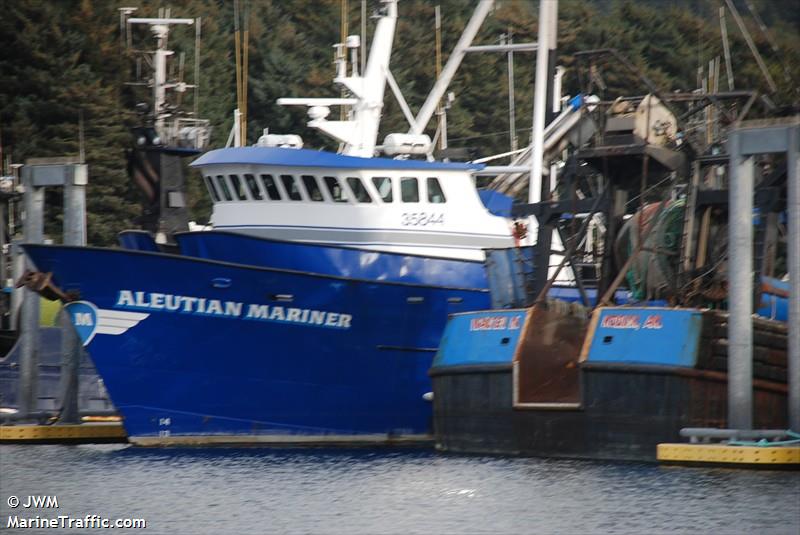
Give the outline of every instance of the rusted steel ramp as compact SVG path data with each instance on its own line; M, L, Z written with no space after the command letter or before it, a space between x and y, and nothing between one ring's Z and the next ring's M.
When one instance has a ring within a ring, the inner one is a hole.
M552 300L548 300L535 304L529 310L513 360L514 408L554 408L575 409L581 406L580 378L578 363L589 323L590 310L578 304Z

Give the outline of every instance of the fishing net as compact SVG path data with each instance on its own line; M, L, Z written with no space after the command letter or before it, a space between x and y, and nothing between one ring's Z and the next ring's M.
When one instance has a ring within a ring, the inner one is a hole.
M679 199L668 203L657 215L659 203L648 204L635 214L623 225L615 244L618 262L621 266L638 246L640 238L649 225L653 217L657 217L655 225L646 240L643 248L632 262L626 274L626 278L632 297L636 300L664 299L676 295L677 275L685 206L685 199Z

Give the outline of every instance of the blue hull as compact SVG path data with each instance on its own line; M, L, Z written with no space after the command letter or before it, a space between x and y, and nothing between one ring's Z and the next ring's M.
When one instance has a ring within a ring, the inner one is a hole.
M78 290L81 300L96 306L97 320L87 347L131 438L142 443L217 438L266 437L278 440L375 439L427 434L430 430L431 406L422 396L431 390L427 373L449 314L488 307L490 299L486 290L361 280L147 252L31 245L24 247L39 271L54 272L54 282L65 290Z
M488 289L488 281L482 262L439 258L375 251L353 248L258 238L236 233L215 231L180 233L175 236L182 255L251 265L363 279L441 286L478 289Z

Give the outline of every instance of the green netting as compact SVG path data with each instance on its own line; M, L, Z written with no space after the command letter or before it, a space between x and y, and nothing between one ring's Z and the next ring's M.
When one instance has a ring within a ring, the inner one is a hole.
M642 300L662 297L675 287L675 279L683 228L685 200L681 199L672 202L662 210L645 244L647 249L639 252L625 276L633 298L637 300ZM637 245L640 232L641 212L627 222L619 237L629 258Z

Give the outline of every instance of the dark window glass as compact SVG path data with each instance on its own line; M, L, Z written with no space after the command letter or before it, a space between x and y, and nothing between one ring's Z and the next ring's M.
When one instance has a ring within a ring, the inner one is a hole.
M357 202L362 203L371 203L372 199L369 194L362 182L359 178L355 177L348 177L347 181L355 197Z
M392 182L390 178L386 177L373 177L372 180L375 187L382 200L387 203L391 203L393 201L392 186Z
M431 203L445 203L446 199L442 189L439 182L437 178L433 177L429 177L427 180L427 191L428 201Z
M212 179L210 176L206 176L205 179L207 187L212 198L214 202L220 201L220 197Z
M297 182L294 176L290 175L281 175L281 179L285 190L290 200L297 201L302 200L302 196L299 189Z
M240 179L238 175L229 175L233 186L236 197L240 200L247 200L247 197L244 191L244 188Z
M223 176L219 175L216 178L217 184L223 194L224 199L227 201L232 201L233 199L230 189L226 181Z
M311 201L324 201L323 196L315 177L310 175L302 175L302 179L306 189L308 196Z
M245 180L251 196L254 200L263 200L263 196L257 183L255 177L251 174L244 174Z
M401 197L403 202L411 203L415 203L419 202L419 189L417 179L412 177L403 177L401 180Z
M272 175L268 174L262 174L261 177L262 183L267 194L271 200L281 200L281 196L278 188Z
M341 186L339 182L335 177L329 176L324 176L323 179L326 187L332 199L336 202L347 202L347 198L346 193Z

